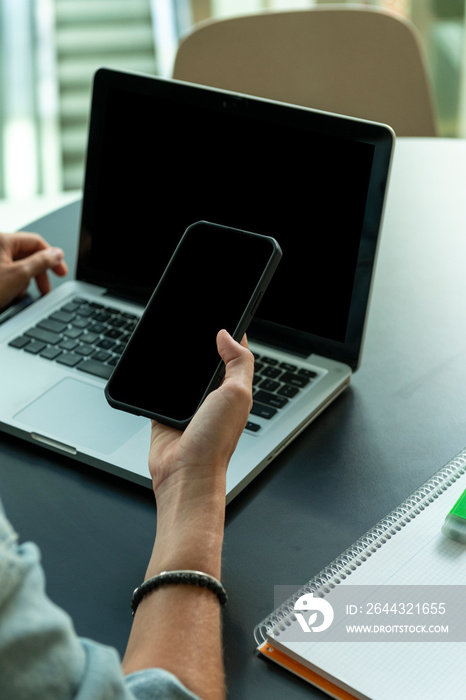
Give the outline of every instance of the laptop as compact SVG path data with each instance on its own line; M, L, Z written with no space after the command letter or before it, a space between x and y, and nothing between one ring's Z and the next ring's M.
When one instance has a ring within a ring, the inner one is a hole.
M227 501L231 500L347 387L359 366L394 139L389 126L172 80L102 68L95 74L75 279L62 284L0 326L0 428L89 465L151 487L147 464L150 430L149 420L111 409L104 399L104 387L148 299L186 227L201 219L275 237L284 255L247 335L255 357L254 406L228 470ZM173 379L174 388L182 386L185 367ZM165 341L154 327L154 343Z

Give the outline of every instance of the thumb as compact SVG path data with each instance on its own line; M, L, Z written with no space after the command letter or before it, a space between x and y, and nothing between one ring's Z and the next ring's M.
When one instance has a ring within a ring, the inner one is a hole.
M236 342L226 330L220 330L217 336L217 348L220 356L225 364L225 374L224 383L228 381L235 380L243 384L247 387L251 387L254 371L254 357L248 348L246 336L245 335L240 343Z

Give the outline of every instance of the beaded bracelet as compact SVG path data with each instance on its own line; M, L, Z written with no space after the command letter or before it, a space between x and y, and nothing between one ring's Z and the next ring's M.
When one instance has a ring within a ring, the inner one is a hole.
M158 575L146 581L133 592L131 603L132 614L134 616L138 606L144 596L162 586L168 584L183 584L192 585L205 588L213 592L217 597L222 607L226 605L227 599L227 594L222 584L214 577L201 571L185 570L175 570L173 571L163 571Z

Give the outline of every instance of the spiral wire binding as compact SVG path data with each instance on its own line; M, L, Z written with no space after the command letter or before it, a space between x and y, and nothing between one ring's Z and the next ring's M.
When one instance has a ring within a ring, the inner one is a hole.
M466 447L420 487L408 498L386 516L318 574L257 625L254 631L255 640L258 646L265 642L270 634L277 636L295 621L294 604L303 594L310 593L323 597L350 575L369 557L376 553L388 539L395 535L459 478L466 473Z

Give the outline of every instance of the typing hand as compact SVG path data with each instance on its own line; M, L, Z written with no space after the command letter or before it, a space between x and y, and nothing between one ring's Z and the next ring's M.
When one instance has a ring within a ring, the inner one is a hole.
M47 271L52 270L57 276L65 276L69 270L63 259L64 255L61 249L52 247L40 236L33 233L21 232L19 233L0 233L0 309L6 306L16 298L25 294L31 279L34 277L40 294L45 294L50 291L50 284Z
M220 355L225 364L225 377L220 387L209 394L184 432L181 432L153 421L149 465L155 492L162 486L175 483L181 479L191 483L205 480L204 486L207 488L217 473L220 479L224 479L228 463L247 421L252 404L252 381L254 369L254 358L247 346L247 341L245 337L241 344L234 341L226 331L222 330L217 337L217 347ZM189 347L187 347L187 361L189 364Z

